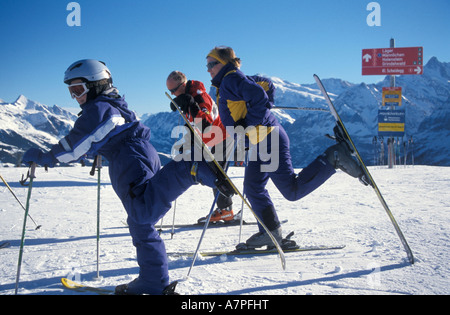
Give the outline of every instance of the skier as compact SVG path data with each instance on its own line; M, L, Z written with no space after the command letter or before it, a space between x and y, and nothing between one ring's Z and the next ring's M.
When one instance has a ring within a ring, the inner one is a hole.
M216 177L205 162L183 161L178 162L172 161L161 169L160 161L156 151L150 142L150 129L139 122L133 112L128 109L127 103L112 84L111 72L104 63L96 60L88 59L75 62L65 71L64 82L68 85L71 96L77 100L82 110L71 131L47 152L34 148L29 149L24 155L22 161L26 163L34 162L43 166L53 167L58 162L67 163L76 162L86 154L91 157L101 154L109 163L109 173L112 185L127 212L129 229L137 254L137 260L140 267L139 277L130 283L116 287L116 294L174 294L174 286L169 284L167 257L164 244L154 226L158 221L171 207L171 203L192 185L200 182L211 187L215 187ZM231 189L223 179L216 184L218 189L228 195Z
M361 168L351 156L348 146L342 142L330 147L297 175L294 171L291 160L289 145L289 139L285 131L270 110L272 105L268 96L263 88L240 71L241 62L231 47L220 46L211 50L207 57L207 68L212 78L212 85L217 88L217 102L221 119L224 125L244 128L251 147L250 159L245 169L244 190L255 212L272 233L280 244L282 239L282 229L273 203L265 187L270 178L285 198L291 201L299 200L316 189L335 173L335 169L339 168L350 175L357 178L363 175ZM271 239L260 225L259 232L249 238L246 243L249 248L256 248L272 244ZM275 159L278 159L278 168L267 172L261 168ZM261 155L263 149L271 154L271 161Z
M218 114L216 105L207 92L202 82L193 80L188 80L185 74L179 71L172 71L165 82L168 89L175 97L174 101L177 103L190 122L194 124L201 133L203 142L209 146L222 167L226 164L228 154L233 148L233 141L226 141L228 135L222 123ZM213 213L209 222L230 221L235 219L232 207L232 198L219 194L217 201L217 208ZM198 220L198 223L204 223L207 217L203 217ZM170 102L170 107L173 111L177 111L172 102ZM217 193L217 189L213 189L214 197ZM186 133L190 136L190 132Z

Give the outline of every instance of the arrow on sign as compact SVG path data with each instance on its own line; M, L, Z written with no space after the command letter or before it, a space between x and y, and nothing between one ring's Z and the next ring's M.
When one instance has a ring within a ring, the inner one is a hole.
M369 62L370 60L371 58L372 60L372 56L368 54L367 54L363 56L363 60L364 58L365 62Z
M417 73L415 74L420 74L422 70L420 69L422 68L418 67L413 71Z

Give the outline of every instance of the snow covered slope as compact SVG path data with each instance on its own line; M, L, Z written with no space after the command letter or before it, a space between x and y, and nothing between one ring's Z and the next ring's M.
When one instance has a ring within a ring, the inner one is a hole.
M289 221L283 225L284 234L295 231L294 239L301 245L346 245L346 249L328 252L286 253L287 270L283 271L276 255L267 256L199 258L188 280L185 279L192 258L169 256L170 280L181 280L177 290L182 294L274 294L278 295L361 294L450 294L450 249L449 245L450 231L450 167L417 166L392 170L370 167L371 171L414 252L417 262L412 266L408 264L404 250L389 220L373 191L340 171L315 192L298 202L287 202L270 182L268 187L281 219ZM138 274L135 252L127 229L122 223L126 215L107 178L107 168L102 170L100 265L101 282L92 280L96 273L96 178L89 176L89 168L78 167L50 169L47 174L39 167L33 190L30 213L42 228L36 232L29 219L19 294L54 295L75 294L62 288L59 278L66 277L91 285L109 288L133 280ZM0 249L0 295L14 294L16 270L23 218L23 211L4 186L0 183L0 242L7 241L12 245L8 248ZM195 185L177 200L176 223L192 223L209 211L213 197L210 188ZM239 226L208 229L201 250L206 251L232 249L239 241ZM162 233L168 253L195 251L202 230L179 228L171 240L170 228ZM17 183L24 168L0 168L1 175L9 182L23 203L28 190ZM242 188L243 168L230 168L230 175L238 187ZM256 226L244 226L242 240L246 239L258 230ZM173 209L164 217L164 224L171 224L173 215ZM244 220L255 221L245 208ZM241 202L234 198L234 210L240 210Z

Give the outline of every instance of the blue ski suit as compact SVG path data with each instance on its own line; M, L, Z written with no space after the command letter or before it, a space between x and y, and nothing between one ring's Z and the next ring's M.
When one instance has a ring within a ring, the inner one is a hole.
M258 84L257 80L248 77L232 64L228 62L212 80L212 85L216 87L217 99L220 117L225 126L244 127L250 146L249 161L245 170L244 191L250 202L255 212L263 222L271 231L281 226L276 213L274 205L265 186L270 178L285 198L290 201L298 200L315 190L334 174L335 170L325 157L321 156L317 158L297 175L294 170L292 165L289 144L289 139L285 131L270 110L273 100L267 94L264 87L268 84ZM262 167L271 163L277 158L278 167L269 171L264 171ZM270 160L261 153L270 154ZM259 230L263 232L261 225Z
M161 169L159 156L150 142L150 129L139 122L133 112L129 110L126 101L115 93L111 95L102 95L82 105L82 112L69 134L52 147L50 152L46 154L46 160L68 163L77 161L85 155L92 156L99 154L105 157L109 163L109 174L113 188L122 202L127 212L130 233L137 252L137 260L140 267L139 280L144 282L147 294L161 294L163 290L169 283L167 256L164 244L154 226L158 221L171 207L171 203L192 185L196 183L191 175L192 161L171 162ZM214 188L215 177L205 162L197 162L197 180L203 184Z

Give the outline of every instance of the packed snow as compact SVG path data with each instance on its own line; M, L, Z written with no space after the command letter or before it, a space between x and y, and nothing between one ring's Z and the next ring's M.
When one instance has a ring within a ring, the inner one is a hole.
M168 252L171 281L180 280L177 291L182 294L268 294L273 295L370 294L450 294L450 252L449 248L450 224L450 167L402 166L395 169L371 167L371 171L413 251L417 262L413 265L409 264L403 247L389 219L372 189L339 172L315 192L298 202L287 202L270 182L268 188L282 220L289 220L283 226L284 234L295 231L294 239L302 246L325 245L346 245L342 250L294 253L286 253L287 269L283 272L278 255L231 257L199 257L188 279L186 276L193 258L176 256L170 253L194 252L202 231L198 228L176 228L172 240L171 229L165 229L162 234ZM63 288L59 280L64 277L89 285L112 289L117 285L132 281L138 273L135 251L125 223L126 215L109 182L106 167L102 169L101 206L100 271L101 280L96 280L97 178L89 176L90 167L51 168L47 173L38 167L32 193L30 215L43 228L35 230L35 225L28 219L19 294L42 295L69 295L77 293ZM0 250L0 294L14 294L17 265L24 212L4 185L0 182L0 242L10 242L10 246ZM213 199L211 188L195 185L177 200L175 218L177 224L196 222L198 218L207 215ZM239 226L208 229L200 251L232 250L239 241ZM24 205L28 188L20 186L18 182L25 168L2 167L0 171ZM238 187L242 188L243 168L231 167L229 173ZM257 226L243 226L242 241L257 231ZM172 224L173 207L164 218L164 224ZM248 209L244 209L244 219L249 222L255 221ZM237 213L241 208L241 201L235 196L234 209Z

